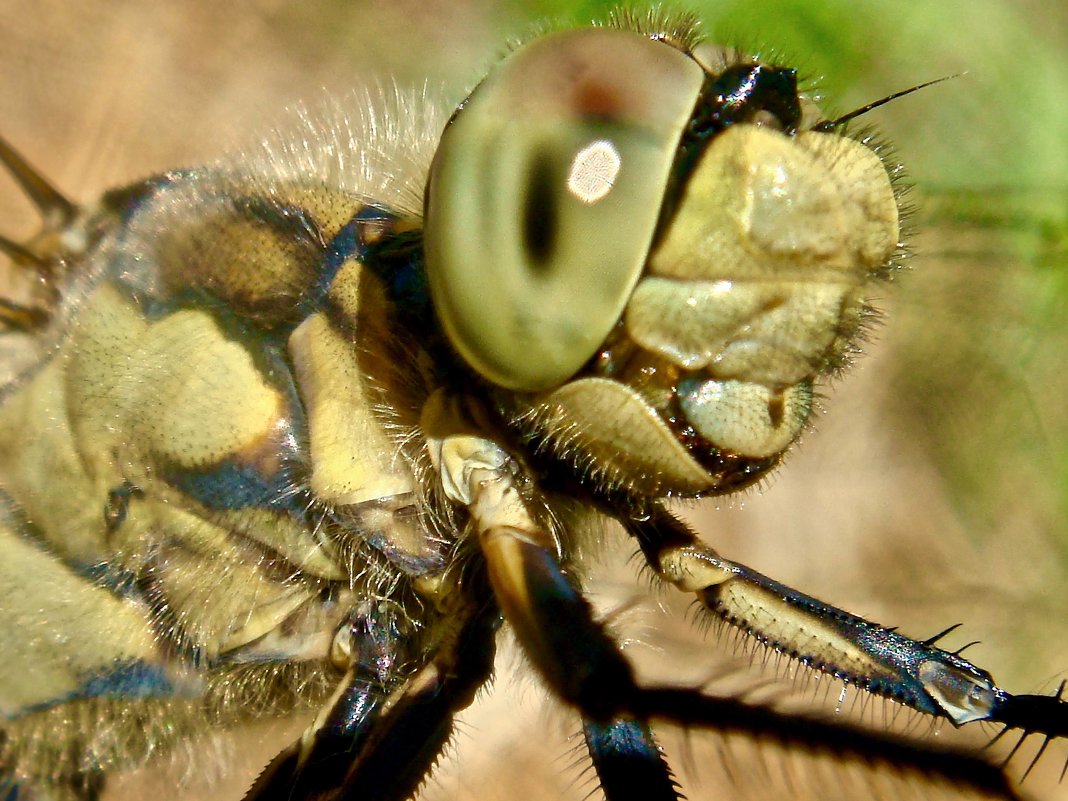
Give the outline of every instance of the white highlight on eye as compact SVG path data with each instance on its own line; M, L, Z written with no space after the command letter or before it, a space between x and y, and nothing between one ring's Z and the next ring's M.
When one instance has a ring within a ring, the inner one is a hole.
M591 205L600 201L609 194L622 166L622 158L614 144L608 140L597 140L586 146L575 155L568 173L567 186L572 195L584 203Z

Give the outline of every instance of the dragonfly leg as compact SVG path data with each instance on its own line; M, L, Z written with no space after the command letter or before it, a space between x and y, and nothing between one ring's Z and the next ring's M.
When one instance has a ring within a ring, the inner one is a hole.
M492 589L504 614L535 666L558 695L579 709L585 720L584 735L607 799L637 798L671 801L678 799L677 788L642 715L632 715L641 692L636 686L630 666L601 625L593 618L591 606L566 578L548 535L520 511L521 503L506 479L498 485L482 478L478 505L485 514L475 514ZM635 796L635 786L645 788Z
M941 635L925 640L915 640L793 590L741 564L725 560L698 539L681 521L660 508L649 516L625 522L652 567L664 579L689 592L694 592L707 610L774 649L810 667L933 716L949 719L956 727L979 719L1054 737L1068 737L1068 704L1059 696L1014 696L996 686L990 674L954 653L935 647Z
M679 796L678 787L647 723L631 718L621 716L606 724L587 719L583 724L584 738L604 794L607 800L638 798L648 801L675 801Z
M64 196L8 142L0 136L0 163L18 184L37 209L46 229L59 230L71 223L78 214L77 206Z
M33 301L14 300L10 298L0 297L0 332L9 331L30 332L45 327L52 318L51 307L57 302L58 296L51 283L54 265L52 261L38 256L26 247L0 235L0 254L6 255L14 267L29 276L33 295L39 296Z
M403 681L397 679L412 662L410 638L398 634L391 612L377 611L357 620L352 627L353 663L328 706L298 741L278 755L264 770L244 798L248 801L302 801L315 798L373 798L385 801L409 798L428 775L453 729L453 714L469 705L477 689L487 681L493 668L494 638L499 618L495 610L471 606L443 623L438 646L429 661Z
M501 610L536 668L557 695L577 708L584 718L586 739L600 780L609 799L636 797L622 788L642 787L642 798L675 800L679 792L646 724L652 720L740 735L756 742L769 741L805 751L832 754L838 761L882 765L897 773L933 775L955 786L975 788L987 797L1013 800L1019 797L1000 770L977 756L908 741L889 733L873 732L837 721L822 721L751 704L740 698L717 698L694 688L671 686L637 686L630 666L604 628L593 618L591 606L566 578L551 537L531 520L506 464L497 469L479 468L471 471L472 510L491 585Z
M47 310L37 307L17 303L0 297L0 332L13 331L26 332L36 330L44 326L52 318Z
M932 776L955 786L973 788L990 798L1015 799L1019 797L1001 770L974 754L913 742L888 732L874 732L839 721L826 721L780 711L736 698L714 697L698 689L674 686L638 686L629 664L602 625L594 619L591 606L570 581L561 563L561 551L549 529L538 522L527 504L537 493L512 459L492 442L470 434L431 442L432 458L441 473L444 492L453 500L467 507L496 602L539 674L559 697L578 709L584 720L586 741L605 792L610 799L635 797L627 788L642 787L641 798L674 800L679 791L647 724L651 719L743 736L755 742L770 741L803 751L829 754L841 762L882 766L901 774ZM632 523L632 533L642 536L651 549L654 531L639 528L649 524ZM668 529L658 523L661 545L669 547Z
M22 274L21 282L29 288L27 299L0 298L0 333L7 331L29 332L44 327L51 319L52 309L58 301L58 294L55 284L57 261L56 256L63 250L62 233L73 224L78 215L78 208L64 196L12 146L0 136L0 164L12 177L35 207L42 220L42 230L30 243L22 244L0 235L0 254L6 256L16 271Z
M639 694L631 667L600 623L595 620L590 605L566 577L552 533L535 519L519 487L525 481L511 457L493 442L473 434L462 433L431 440L430 448L447 496L468 508L484 560L489 583L497 603L537 670L560 698L577 708L583 717L586 742L607 799L642 798L652 801L678 801L677 786L643 716L632 711Z

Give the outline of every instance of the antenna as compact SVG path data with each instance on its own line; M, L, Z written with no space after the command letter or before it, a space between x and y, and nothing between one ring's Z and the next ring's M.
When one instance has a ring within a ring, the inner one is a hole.
M860 116L869 112L894 100L945 81L961 77L968 73L963 72L932 80L889 95L859 108L835 119L822 122L814 126L811 130L819 132L829 132Z

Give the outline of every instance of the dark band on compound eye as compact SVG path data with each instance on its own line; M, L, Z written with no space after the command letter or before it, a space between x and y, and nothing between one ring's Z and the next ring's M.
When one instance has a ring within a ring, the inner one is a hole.
M662 232L674 214L688 179L705 149L715 136L731 125L752 122L758 119L775 123L776 128L790 133L800 126L801 112L796 69L757 64L737 64L716 75L707 75L690 120L681 138L664 198L658 229Z
M528 164L522 212L523 251L528 258L531 267L540 271L551 267L559 231L559 217L557 204L559 188L555 179L551 155L543 150L533 155Z

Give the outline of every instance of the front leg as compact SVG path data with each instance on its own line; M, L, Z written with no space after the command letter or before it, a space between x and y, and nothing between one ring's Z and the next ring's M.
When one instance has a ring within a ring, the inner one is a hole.
M725 560L694 536L681 521L658 507L650 516L624 521L629 531L637 539L648 562L661 577L685 591L694 592L706 609L769 647L812 668L935 717L948 718L956 727L974 721L987 721L1051 738L1068 736L1068 705L1059 692L1054 696L1013 695L996 686L990 674L954 653L935 647L940 635L921 642L836 608L767 578L746 566Z
M590 605L567 578L562 567L560 549L548 529L537 522L519 488L524 481L518 465L495 442L464 430L463 424L452 420L444 427L462 432L429 438L429 448L447 497L468 509L484 560L489 581L505 619L510 623L529 658L553 690L582 713L584 735L602 789L609 801L640 797L645 801L678 801L678 788L643 714L636 713L640 692L630 666L601 625L594 620ZM436 407L439 423L456 415L442 407Z

